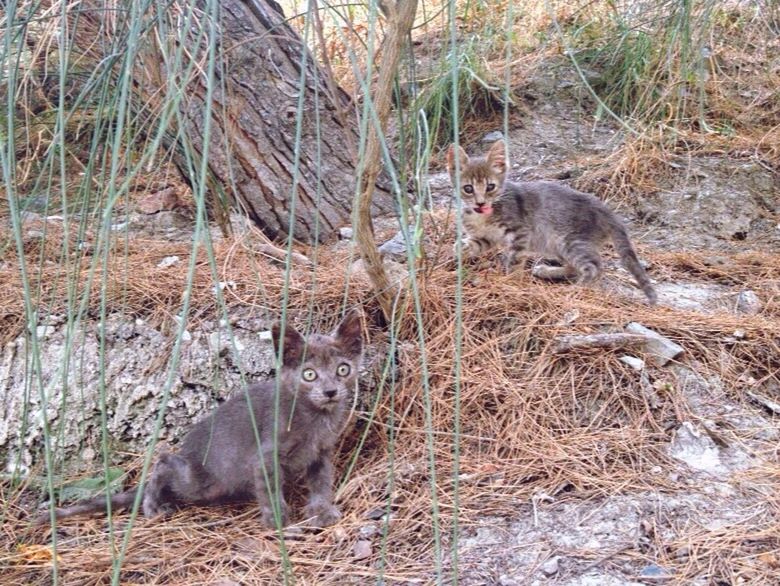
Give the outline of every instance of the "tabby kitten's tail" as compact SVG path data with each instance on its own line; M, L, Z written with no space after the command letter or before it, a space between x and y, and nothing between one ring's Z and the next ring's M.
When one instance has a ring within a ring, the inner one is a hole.
M643 291L651 305L657 304L657 295L653 286L646 272L642 266L634 250L630 241L625 227L618 221L612 220L610 223L611 234L614 245L623 265L635 278L641 290Z

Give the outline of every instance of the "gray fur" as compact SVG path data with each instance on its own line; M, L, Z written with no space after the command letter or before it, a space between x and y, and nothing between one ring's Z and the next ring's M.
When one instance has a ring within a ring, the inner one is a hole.
M658 300L655 291L637 257L623 223L606 205L593 195L577 191L559 183L544 181L514 183L505 180L507 164L504 141L497 141L484 158L469 158L462 149L458 150L463 221L467 235L462 244L464 251L472 257L498 245L507 247L506 266L511 266L520 254L533 254L561 262L561 268L534 271L535 275L553 278L572 278L582 283L592 282L602 274L600 250L606 242L611 240L624 266L635 278L652 305ZM455 184L455 149L453 144L448 153L448 168Z
M362 349L360 313L353 309L331 335L313 334L306 340L291 326L274 325L272 334L277 348L282 344L283 357L279 380L278 419L274 421L276 381L272 380L253 385L231 397L210 415L194 425L182 441L179 452L162 454L155 465L143 490L142 509L145 516L154 516L188 504L211 505L255 499L259 504L262 525L275 526L274 501L278 502L282 526L288 523L289 510L282 493L276 493L277 480L274 476L274 449L277 448L279 468L278 486L282 487L286 480L304 479L309 491L309 498L304 513L312 525L323 527L334 523L342 516L333 503L333 450L347 420L356 383ZM102 496L55 510L58 519L80 514L107 510L106 496ZM136 488L111 496L112 509L128 508L135 501ZM250 414L250 405L260 440L259 451ZM51 516L46 512L39 515L38 522L47 522ZM313 380L306 380L311 370L316 374Z

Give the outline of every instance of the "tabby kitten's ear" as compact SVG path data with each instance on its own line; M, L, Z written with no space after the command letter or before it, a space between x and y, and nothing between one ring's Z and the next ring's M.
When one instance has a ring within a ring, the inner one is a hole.
M454 144L451 144L447 152L446 160L447 162L447 167L450 174L454 181L456 170L456 165L455 158L457 154L460 172L463 172L469 161L469 157L463 148Z
M303 357L305 345L305 341L303 337L292 325L275 322L272 327L272 337L274 344L274 348L278 352L281 344L282 348L282 362L284 366L294 368L300 365Z
M506 157L506 148L503 140L498 140L491 147L487 155L487 160L488 164L495 174L501 175L505 174L507 169L508 163Z
M360 356L362 349L362 336L361 323L362 311L357 308L353 308L348 312L340 323L336 328L333 335L338 341L343 350L349 353L354 360Z

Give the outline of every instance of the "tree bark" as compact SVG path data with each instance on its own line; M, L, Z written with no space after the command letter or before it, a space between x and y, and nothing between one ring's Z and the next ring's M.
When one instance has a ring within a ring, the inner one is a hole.
M327 78L298 34L286 23L281 9L274 0L222 0L220 7L220 67L211 105L213 119L208 154L209 169L214 177L263 232L271 238L280 238L292 231L295 239L304 242L327 241L341 225L349 224L356 187L357 123L346 94ZM187 134L196 151L203 153L203 132L207 94L206 75L200 75L191 85L193 90L186 104ZM305 75L297 183L294 179L296 129L303 54L305 58ZM371 207L372 214L392 211L392 198L386 189L378 188ZM291 220L292 190L296 184L295 218Z

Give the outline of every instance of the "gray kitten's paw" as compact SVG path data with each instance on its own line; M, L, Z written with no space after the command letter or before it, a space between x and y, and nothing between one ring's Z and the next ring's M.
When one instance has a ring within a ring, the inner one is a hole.
M308 505L304 510L304 515L309 520L307 524L313 527L317 527L321 528L331 526L340 520L342 516L341 512L333 505Z
M171 515L174 511L174 508L171 504L145 495L142 502L142 509L144 516L150 518L160 516L166 517Z
M261 517L260 522L263 527L270 528L277 528L276 518L273 509L268 507L261 507ZM289 523L289 508L285 503L281 508L280 514L282 527L286 527Z

